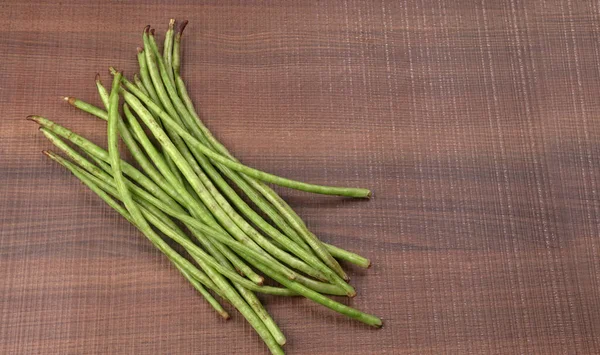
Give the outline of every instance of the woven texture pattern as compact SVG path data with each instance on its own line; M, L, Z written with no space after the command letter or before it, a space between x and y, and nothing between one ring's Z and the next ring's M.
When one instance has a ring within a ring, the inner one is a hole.
M191 20L184 41L182 74L206 124L240 160L249 165L287 177L316 183L368 187L375 191L373 200L351 200L278 189L321 239L368 256L374 264L368 271L346 265L359 296L342 301L384 318L385 328L375 331L303 299L260 297L288 337L287 351L292 354L591 354L600 352L600 43L600 4L587 1L397 0L375 1L227 1L43 2L11 1L0 4L2 68L0 72L0 280L0 354L263 354L268 350L244 319L227 305L233 318L224 323L170 264L143 236L64 170L39 153L51 146L25 116L35 113L53 119L105 146L105 123L72 108L60 99L67 94L100 105L93 81L96 71L109 83L108 66L115 65L129 78L137 71L136 52L145 24L156 26L160 41L170 17Z

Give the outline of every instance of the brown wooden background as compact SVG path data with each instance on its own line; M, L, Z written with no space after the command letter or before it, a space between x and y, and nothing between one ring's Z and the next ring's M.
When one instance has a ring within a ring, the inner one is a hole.
M23 120L29 114L42 114L104 144L105 125L65 105L60 96L71 95L99 104L93 81L97 71L108 81L107 67L114 64L130 76L136 71L135 50L145 24L155 25L161 37L170 17L190 19L185 40L183 71L192 95L209 127L246 163L282 175L310 182L372 187L376 196L370 201L355 201L280 190L321 238L368 255L375 265L367 271L349 267L359 295L349 303L386 319L383 330L369 329L302 299L262 298L288 337L287 351L292 354L516 354L591 354L600 352L600 116L600 4L589 1L533 1L451 0L355 1L237 1L173 2L5 1L0 5L0 115L0 354L126 353L131 354L259 354L267 351L248 324L237 313L230 322L221 321L169 263L134 229L71 176L39 153L50 146L33 123Z

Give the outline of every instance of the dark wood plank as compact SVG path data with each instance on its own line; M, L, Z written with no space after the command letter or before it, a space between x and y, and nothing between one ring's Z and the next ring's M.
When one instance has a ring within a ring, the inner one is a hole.
M164 258L143 237L68 174L39 154L50 146L25 115L42 114L104 144L104 125L62 103L61 96L74 95L98 104L93 81L96 71L108 82L107 66L114 64L130 76L136 71L135 50L147 22L164 31L169 17L190 19L182 68L193 98L210 128L243 162L279 174L311 182L372 187L376 196L370 201L354 201L280 190L320 238L370 256L375 266L366 271L348 267L359 295L347 303L383 317L387 323L381 331L366 328L302 299L262 298L288 337L287 351L298 354L600 353L600 238L599 159L600 9L590 1L405 1L251 2L101 2L5 1L0 12L2 67L0 74L0 107L3 121L0 146L0 353L171 353L264 353L266 348L239 314L228 322L221 321Z

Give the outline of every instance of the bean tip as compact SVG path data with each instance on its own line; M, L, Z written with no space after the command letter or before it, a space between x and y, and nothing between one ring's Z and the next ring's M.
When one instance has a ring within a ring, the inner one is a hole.
M155 29L153 28L151 28L150 31L149 30L151 36L154 36L155 34Z
M147 25L144 29L144 33L146 33L146 35L149 31L151 27L151 25Z
M33 121L39 123L39 117L35 115L30 115L25 118L28 120Z
M229 320L230 319L230 315L225 311L224 310L219 312L220 316L225 320Z
M188 20L184 20L179 26L177 31L180 36L183 32L185 28L189 22Z
M95 80L96 82L100 82L100 73L96 73L95 78Z
M109 72L111 75L115 75L117 72L117 71L114 67L110 66L112 67L109 67Z
M172 30L174 26L175 23L175 19L173 18L172 17L169 21L169 30Z
M145 50L141 47L137 47L137 52L139 53L143 53L144 51Z
M74 105L76 101L76 98L72 97L63 97L63 99L69 103L69 104Z

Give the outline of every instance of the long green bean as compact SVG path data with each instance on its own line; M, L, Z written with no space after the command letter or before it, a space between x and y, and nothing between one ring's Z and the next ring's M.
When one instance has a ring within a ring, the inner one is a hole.
M155 158L154 160L157 165L161 167L161 170L165 170L165 175L168 176L168 169L160 158L154 150L154 148L143 132L143 130L139 124L136 119L130 111L128 106L125 103L124 110L129 121L131 127L142 143L151 157ZM267 265L271 265L277 269L280 269L286 275L291 278L295 278L295 273L278 263L267 262ZM177 186L178 190L185 191L182 186ZM258 251L262 253L264 251L260 250ZM184 192L180 192L184 195Z
M174 264L179 271L183 274L186 279L207 301L217 312L220 316L226 320L230 318L230 316L216 299L206 290L202 284L198 281L189 273L178 264Z
M149 96L153 98L158 105L161 105L156 92L152 83L152 80L148 71L144 52L143 48L137 47L137 53L138 51L137 57L140 68L141 82L148 93ZM183 180L179 171L174 163L167 154L165 158L167 164L174 175L181 183ZM163 125L162 124L159 120L159 124Z
M174 84L173 72L172 67L173 42L174 38L174 30L173 28L175 23L175 19L170 19L168 29L165 35L163 50L163 59L165 63L167 63L169 69L168 74L170 81Z
M173 63L172 63L174 74L180 74L180 67L181 63L180 56L181 51L180 50L180 43L184 30L188 23L185 19L178 27L175 36L173 46Z
M300 295L344 315L375 327L382 327L381 319L330 299L324 295L346 295L352 297L356 294L338 260L344 260L365 268L371 265L369 260L357 254L320 241L291 207L267 183L319 194L371 198L369 189L318 185L286 178L255 169L241 163L218 141L200 119L181 76L181 40L187 21L176 24L172 18L166 31L162 51L158 48L154 29L147 26L142 34L143 48L138 48L139 75L135 75L131 83L111 67L113 78L109 93L96 75L97 88L105 110L73 97L63 98L71 105L107 121L108 146L106 150L54 122L39 116L27 117L39 124L44 135L72 160L66 159L52 152L43 153L67 169L114 209L130 222L156 247L165 254L177 269L222 317L226 319L230 316L215 298L215 293L234 306L249 322L273 354L283 354L282 346L287 340L254 292L283 296ZM120 158L119 148L120 137L139 166L139 170ZM190 255L187 260L164 241L165 236L181 246ZM256 269L282 286L263 286L263 278ZM124 100L122 118L119 112L121 94ZM87 156L72 148L66 141L78 146Z
M138 74L134 74L134 82L137 87L143 92L147 95L148 95L148 92L145 87Z
M270 277L285 286L297 292L301 295L323 305L328 308L369 325L376 327L382 327L382 321L378 317L365 313L353 308L332 300L324 296L297 282L291 281L273 272L259 263L256 263L257 268Z

